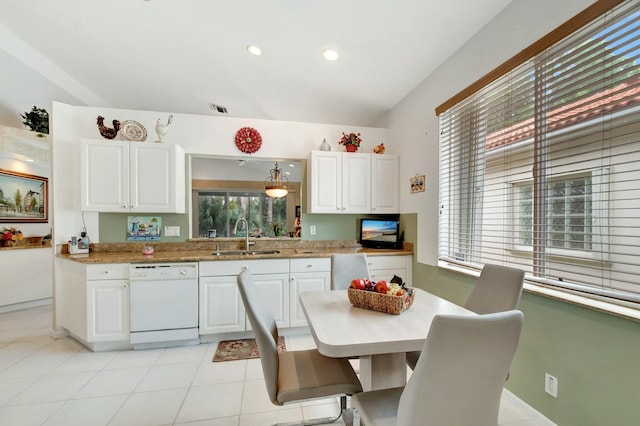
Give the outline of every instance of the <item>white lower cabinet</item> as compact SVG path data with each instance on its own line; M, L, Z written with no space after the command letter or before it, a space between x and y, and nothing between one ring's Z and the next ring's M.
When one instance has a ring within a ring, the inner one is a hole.
M304 292L311 291L325 291L330 289L331 269L331 265L330 258L302 258L298 259L290 259L290 284L289 288L290 294L290 327L307 326L305 315L300 305L299 295Z
M199 309L199 333L201 334L232 332L246 331L245 310L237 287L236 276L207 276L200 278L199 284L200 288Z
M200 262L200 274L199 331L201 335L237 331L245 331L251 329L249 322L246 318L244 308L237 285L237 276L243 269L249 269L260 294L260 300L267 305L273 314L278 327L284 328L289 327L289 289L288 285L289 271L289 259L251 259L247 260L215 261Z
M129 326L129 281L126 279L122 280L105 280L87 281L87 316L88 342L95 342L129 340L130 327Z
M93 264L89 265L61 259L56 259L56 328L62 327L93 350L113 349L119 347L126 347L130 344L129 309L129 264ZM110 347L109 343L115 344Z
M389 281L396 275L402 278L405 283L410 286L412 285L412 261L413 257L412 255L402 256L392 255L394 256L368 256L367 258L369 270L373 281L376 282L382 280Z
M331 261L329 257L317 258L259 259L200 262L199 271L200 298L199 303L199 331L201 335L247 331L251 329L237 285L237 275L246 268L250 270L259 293L259 300L267 306L273 314L278 328L299 327L308 325L299 300L299 294L309 291L325 291L330 289L331 271ZM401 276L406 283L411 284L412 256L394 256L368 256L370 271L374 280L389 280L395 275Z
M199 331L200 335L251 331L237 285L237 276L243 269L249 269L253 275L260 302L266 305L274 315L278 328L300 327L307 325L304 313L299 302L299 294L309 291L325 291L330 289L331 265L329 257L317 258L261 259L218 261L204 261L199 264ZM67 332L93 350L108 350L130 348L130 330L129 263L99 264L85 264L56 257L55 279L56 317L56 328L58 332ZM412 281L412 256L383 256L368 256L369 268L373 279L377 281L383 279L388 281L396 274L411 286Z

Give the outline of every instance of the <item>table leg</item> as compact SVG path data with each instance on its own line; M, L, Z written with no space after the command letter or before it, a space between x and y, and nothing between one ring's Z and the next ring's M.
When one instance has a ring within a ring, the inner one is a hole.
M364 390L365 391L405 386L407 378L405 353L394 353L390 354L382 354L366 356L360 356L359 368L360 376L360 380Z

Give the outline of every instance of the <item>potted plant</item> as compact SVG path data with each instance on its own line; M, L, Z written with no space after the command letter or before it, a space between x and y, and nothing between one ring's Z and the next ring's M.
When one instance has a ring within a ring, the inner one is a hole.
M340 145L345 145L347 152L356 152L361 144L362 140L359 133L354 133L352 132L348 134L342 132L342 136L339 142Z
M31 130L39 133L38 136L43 137L44 135L49 133L49 116L48 112L44 109L38 108L35 106L33 106L32 110L19 115L24 119L23 124Z

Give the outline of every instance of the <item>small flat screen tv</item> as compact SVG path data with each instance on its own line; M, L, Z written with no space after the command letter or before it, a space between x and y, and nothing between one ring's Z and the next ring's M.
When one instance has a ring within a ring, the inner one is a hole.
M398 249L402 248L402 242L400 238L399 219L375 219L365 218L360 220L360 237L359 242L363 247L374 248L383 248Z

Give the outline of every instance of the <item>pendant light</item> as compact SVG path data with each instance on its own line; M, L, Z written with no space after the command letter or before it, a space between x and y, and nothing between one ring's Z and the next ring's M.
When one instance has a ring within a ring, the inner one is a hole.
M265 181L265 193L270 197L276 198L280 198L286 196L288 192L287 186L289 182L287 177L282 174L282 170L278 166L277 161L274 168L270 170L270 175Z

